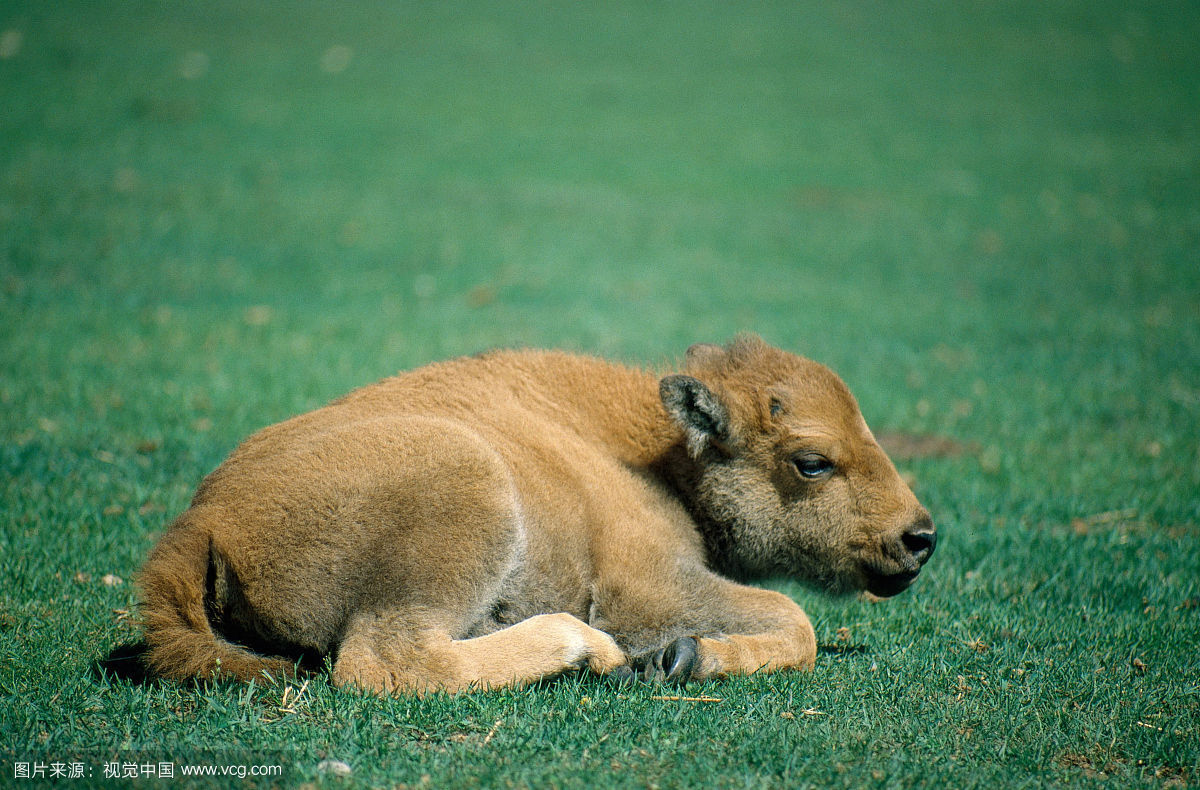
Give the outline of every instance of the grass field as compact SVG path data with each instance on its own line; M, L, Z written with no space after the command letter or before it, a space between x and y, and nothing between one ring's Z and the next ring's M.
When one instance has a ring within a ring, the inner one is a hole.
M1200 8L1185 2L622 3L50 3L13 0L0 6L0 786L26 786L19 764L81 763L85 775L53 784L107 787L106 763L278 764L284 773L257 785L626 788L1194 786L1200 781L1200 98ZM717 341L748 329L839 370L941 528L940 550L914 589L886 603L829 599L779 581L812 615L822 647L816 671L621 692L585 676L504 693L381 700L334 689L321 676L302 688L157 685L102 675L97 662L137 637L134 575L150 547L202 478L248 433L400 369L494 346L556 346L660 366L695 341ZM325 759L349 764L349 778L317 770Z

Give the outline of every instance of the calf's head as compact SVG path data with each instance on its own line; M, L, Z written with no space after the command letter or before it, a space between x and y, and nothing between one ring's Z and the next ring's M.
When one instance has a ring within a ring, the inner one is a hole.
M685 374L668 376L660 382L660 395L668 413L684 432L688 458L676 473L702 528L713 560L722 570L742 579L786 574L836 593L864 589L880 596L894 595L910 585L934 550L937 534L930 518L873 437L846 385L827 367L769 346L755 336L742 336L726 347L702 345L689 348Z

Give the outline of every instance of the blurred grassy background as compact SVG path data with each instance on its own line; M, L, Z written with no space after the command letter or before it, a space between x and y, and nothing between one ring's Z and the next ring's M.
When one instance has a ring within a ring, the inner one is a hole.
M135 733L115 738L96 722L151 716L157 746L230 740L220 718L199 725L144 689L93 680L89 663L129 635L130 580L156 535L201 479L246 433L405 367L494 346L557 346L662 366L689 345L748 330L831 365L847 379L874 428L893 435L900 462L943 530L945 544L918 589L884 608L823 600L795 589L831 646L844 625L871 649L829 658L813 677L741 681L736 690L769 706L799 693L814 707L880 718L855 724L876 746L859 746L835 725L763 741L740 768L728 743L694 770L721 786L919 781L930 776L914 743L960 754L956 785L1027 774L1033 781L1194 782L1199 754L1200 334L1200 11L1193 3L931 3L395 3L7 3L0 8L0 557L3 735L12 748L144 746ZM372 782L491 776L453 741L444 754L376 757ZM899 684L934 672L945 716L907 721L889 686L866 683L884 654L896 662ZM733 719L690 724L626 781L666 782ZM975 708L965 689L1043 658L1080 671ZM246 743L321 752L337 737L299 721L286 737L260 720L247 726ZM584 779L508 745L517 784ZM608 721L611 751L636 743L646 711ZM371 725L339 747L354 754L382 735ZM571 740L569 726L548 741L589 765ZM532 705L554 709L562 689L536 691ZM1025 758L997 744L1023 728ZM368 720L406 715L363 700ZM831 702L845 683L875 690ZM1021 717L1063 721L1056 736ZM66 707L52 688L92 701ZM210 707L238 693L215 689Z

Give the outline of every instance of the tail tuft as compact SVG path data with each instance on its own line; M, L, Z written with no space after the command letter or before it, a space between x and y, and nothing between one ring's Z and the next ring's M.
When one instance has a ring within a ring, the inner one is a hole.
M179 680L214 677L248 680L278 679L297 674L295 663L283 658L262 656L225 640L213 630L205 605L210 562L210 536L200 523L195 511L187 511L170 529L153 551L142 571L141 584L143 595L142 612L148 649L145 660L152 672L161 677Z

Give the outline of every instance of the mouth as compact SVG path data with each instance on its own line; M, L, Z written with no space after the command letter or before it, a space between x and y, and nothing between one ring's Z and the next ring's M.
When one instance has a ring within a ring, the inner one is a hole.
M882 598L891 597L905 590L918 576L920 570L888 574L882 573L867 567L866 572L867 582L866 587L867 591L874 595Z

